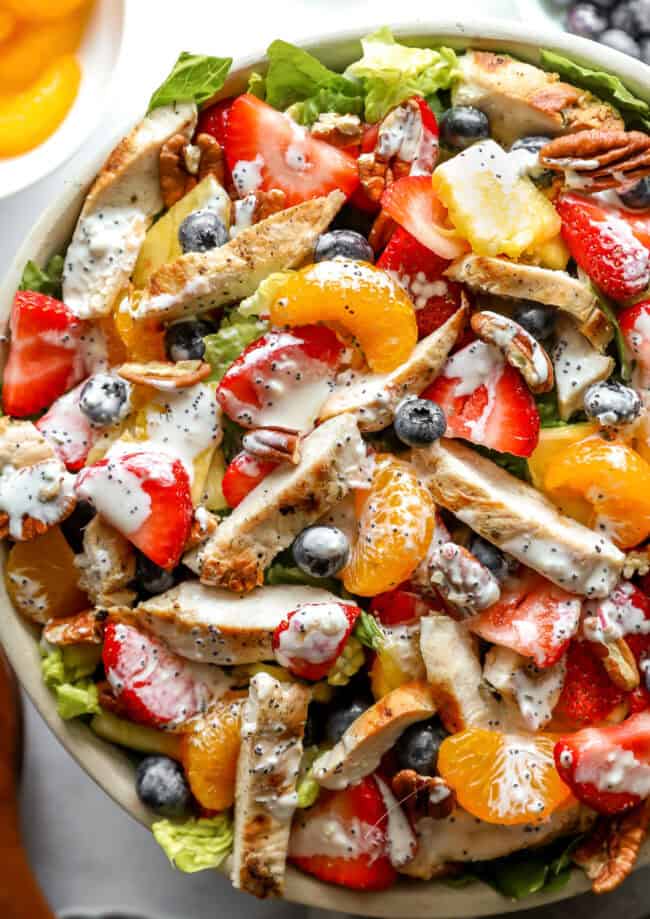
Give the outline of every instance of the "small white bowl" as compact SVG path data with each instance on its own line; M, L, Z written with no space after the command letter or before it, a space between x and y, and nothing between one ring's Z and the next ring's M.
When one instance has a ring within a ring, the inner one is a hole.
M73 155L98 124L109 96L108 89L117 65L123 43L125 20L125 0L95 0L92 12L86 27L80 48L77 53L81 64L82 76L78 94L67 116L55 132L39 146L20 156L0 159L0 198L4 198L32 184L50 173Z

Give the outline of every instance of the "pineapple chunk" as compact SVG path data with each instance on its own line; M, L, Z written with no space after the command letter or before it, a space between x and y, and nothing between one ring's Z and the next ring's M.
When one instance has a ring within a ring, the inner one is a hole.
M434 190L448 210L450 219L460 235L469 241L475 253L486 256L506 255L517 260L525 251L533 251L558 235L560 231L561 221L554 207L525 174L521 175L515 158L510 157L496 142L489 140L474 145L438 167L433 176Z
M202 497L200 503L208 510L214 512L220 511L228 508L228 504L224 497L221 485L224 475L226 467L225 458L221 449L216 449L213 454L210 465L204 483L204 487Z
M553 270L565 270L569 260L570 254L560 234L524 253L523 260L537 266Z
M208 175L191 191L182 198L149 229L139 254L132 278L136 288L144 287L153 273L164 264L171 262L180 256L182 252L178 237L178 230L183 220L191 213L200 209L208 209L215 212L229 229L231 218L231 202L227 193L212 175Z
M533 485L544 493L545 476L552 462L553 458L566 449L592 435L600 429L596 422L584 422L552 428L541 429L537 446L528 460L528 465ZM593 509L589 503L577 496L558 498L558 495L548 495L553 501L561 512L588 526L593 514Z

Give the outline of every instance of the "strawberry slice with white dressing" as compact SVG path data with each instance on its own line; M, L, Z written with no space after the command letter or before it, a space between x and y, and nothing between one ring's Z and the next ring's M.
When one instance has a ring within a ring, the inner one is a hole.
M52 445L57 454L69 470L73 472L82 468L86 461L89 451L101 433L99 429L92 426L88 418L79 408L79 399L81 391L86 381L56 400L35 425Z
M622 310L618 315L619 325L631 358L634 363L634 384L640 388L645 389L650 388L650 300L644 300Z
M111 456L83 469L78 476L76 486L78 496L90 502L103 517L152 561L166 569L173 568L179 561L190 533L193 511L190 482L186 469L180 460L164 454L142 451Z
M419 241L424 246L445 259L453 259L465 253L469 248L468 242L460 237L449 223L445 207L435 194L429 176L409 175L397 180L388 187L382 196L381 205L385 212Z
M559 740L555 747L554 755L557 769L561 777L580 801L600 813L610 815L622 813L636 806L650 795L650 712L642 712L629 718L621 724L608 727L589 727Z
M110 621L106 626L104 635L103 662L108 682L130 719L139 723L156 727L171 726L182 724L207 708L210 703L229 689L223 671L212 665L191 663L175 654L156 638L128 624Z
M449 358L438 378L420 395L439 404L445 412L447 423L446 436L462 438L499 451L525 457L530 456L538 442L540 423L539 413L534 399L518 370L507 364L497 349L481 341L475 341L458 351Z
M315 681L324 678L333 667L349 636L361 611L359 607L345 603L327 602L306 603L291 611L275 630L273 638L273 649L278 662L296 676Z
M270 460L264 460L244 450L236 455L226 469L221 484L222 491L225 499L231 508L235 507L278 466L277 462Z
M473 632L488 641L509 648L526 657L531 657L539 668L550 667L561 658L579 627L581 608L581 600L558 587L536 573L526 572L522 577L511 580L502 590L500 599L469 621L469 627Z
M326 195L337 188L349 197L358 185L358 171L355 159L338 148L310 136L309 132L285 114L276 110L251 94L244 94L235 99L228 113L225 150L227 161L237 192L242 198L259 190L279 189L285 193L287 206L298 204L309 199Z
M270 331L247 347L227 371L217 388L217 399L225 413L234 421L247 428L264 427L303 432L310 430L333 387L335 375L343 354L343 346L333 331L326 326L297 326L287 330Z

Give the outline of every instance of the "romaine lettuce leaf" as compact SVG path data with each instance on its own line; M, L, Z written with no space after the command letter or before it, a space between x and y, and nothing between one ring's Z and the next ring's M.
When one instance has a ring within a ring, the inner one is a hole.
M437 50L409 47L396 42L389 28L382 28L362 40L363 57L348 67L344 75L360 80L365 93L365 119L372 123L379 121L393 108L414 94L428 97L442 89L449 89L458 74L456 53L450 48L442 47Z
M223 86L232 64L232 58L220 58L181 52L171 72L153 94L150 101L148 111L176 102L193 102L200 105L213 97Z
M285 584L294 585L304 585L321 588L340 595L343 588L341 582L334 578L319 578L308 575L295 565L278 557L265 572L265 583L271 585Z
M192 873L211 868L217 868L231 851L233 839L232 821L225 813L211 818L189 819L182 823L166 820L157 821L152 826L152 833L174 867L186 873Z
M45 268L40 268L35 262L30 260L26 263L18 289L39 292L60 299L61 295L61 286L64 261L62 255L54 255L48 261Z
M628 123L640 124L646 129L650 128L650 105L629 91L618 77L605 71L595 70L579 64L552 51L543 49L539 52L542 66L559 74L561 78L591 91L599 97L617 107Z
M364 611L362 611L356 622L353 632L354 637L362 644L374 651L379 651L382 647L384 643L385 637L375 617Z
M557 399L557 393L555 388L548 392L536 397L536 403L540 417L541 428L549 428L565 426L567 424L560 417Z
M100 646L78 648L74 646L64 648L48 646L42 649L41 671L45 685L54 692L57 702L57 710L61 718L66 720L88 714L97 714L100 710L97 688L94 682L88 678L96 669L101 652Z
M278 109L284 110L291 107L291 116L301 124L312 124L322 112L328 112L361 114L363 110L363 99L359 83L348 79L324 66L318 59L304 50L284 41L276 40L267 49L269 64L265 80L265 96L267 103Z
M217 332L204 337L206 348L204 359L212 366L212 372L208 380L216 382L220 381L229 367L248 345L264 334L268 327L267 323L262 322L254 317L242 316L237 310L233 310L229 315L222 320L220 328Z

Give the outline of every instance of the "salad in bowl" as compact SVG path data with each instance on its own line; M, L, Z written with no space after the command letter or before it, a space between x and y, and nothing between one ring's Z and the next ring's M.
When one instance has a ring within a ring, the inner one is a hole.
M4 581L16 611L40 633L42 675L63 719L75 719L135 757L134 791L152 815L152 833L177 868L189 872L226 865L234 885L259 897L283 895L287 864L323 882L367 893L434 878L455 886L483 880L510 898L560 888L578 864L598 893L614 889L630 873L646 835L650 816L650 109L615 77L546 51L539 66L485 50L406 46L383 29L363 39L361 57L339 74L299 47L277 40L269 47L267 71L251 73L245 93L226 94L230 60L182 54L141 121L114 149L89 190L69 244L45 264L27 263L11 309L0 421L0 527L9 544Z

